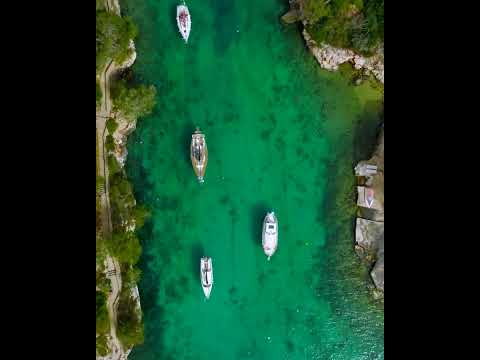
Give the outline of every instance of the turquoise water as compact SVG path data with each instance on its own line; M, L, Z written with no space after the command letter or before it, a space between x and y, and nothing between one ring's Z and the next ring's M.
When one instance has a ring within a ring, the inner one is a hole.
M143 271L140 292L145 324L145 344L135 348L130 356L133 360L196 359L383 359L383 309L372 301L366 288L366 276L352 250L352 218L341 211L341 191L352 190L352 164L356 157L366 156L374 140L380 91L371 86L351 87L348 76L322 71L305 48L297 27L283 27L278 18L287 10L287 1L229 1L211 0L187 2L192 15L192 30L187 47L175 27L175 1L131 0L122 2L122 10L138 24L140 35L136 44L138 56L134 71L137 81L157 85L158 103L153 115L139 121L137 130L129 137L127 171L134 184L137 200L152 209L152 218L141 231L143 253L140 265ZM189 160L189 142L196 125L205 132L209 150L209 161L204 185L198 185ZM261 225L265 212L274 209L279 221L279 248L268 263L261 247ZM204 300L199 278L199 258L204 255L212 256L215 280L210 300Z

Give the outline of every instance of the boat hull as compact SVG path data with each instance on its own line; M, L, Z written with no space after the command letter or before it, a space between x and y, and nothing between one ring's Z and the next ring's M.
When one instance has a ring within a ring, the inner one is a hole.
M180 33L185 42L187 43L188 41L189 36L191 28L191 19L189 11L186 5L180 5L178 6L177 7L177 17L176 15L177 25Z
M209 299L213 285L213 274L212 259L209 257L202 257L200 263L200 278L203 291L206 298Z
M274 212L268 212L264 219L262 233L262 245L265 255L267 255L269 261L271 256L273 256L277 249L278 245L278 222Z
M192 166L199 182L203 184L206 171L208 160L208 150L204 134L197 129L192 136L190 151Z

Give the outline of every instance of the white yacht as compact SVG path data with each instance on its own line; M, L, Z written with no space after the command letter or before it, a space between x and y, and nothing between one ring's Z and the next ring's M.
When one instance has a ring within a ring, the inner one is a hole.
M202 258L201 259L200 265L201 281L202 287L206 298L209 299L213 284L213 274L212 259L209 257L204 257Z
M178 5L177 8L177 15L176 17L177 21L177 25L182 37L187 44L191 28L191 19L189 11L184 2L182 5Z
M278 244L278 222L276 217L273 211L266 214L263 224L262 239L262 245L265 253L268 257L268 261L270 258L275 252L277 248Z
M208 161L208 150L204 134L197 128L192 137L190 151L191 160L193 168L199 182L202 183L204 182L204 178Z

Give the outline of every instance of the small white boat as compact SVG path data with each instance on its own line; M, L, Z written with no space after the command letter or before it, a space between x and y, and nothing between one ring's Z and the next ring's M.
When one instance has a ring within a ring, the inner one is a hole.
M208 150L204 134L197 128L192 137L190 151L191 160L195 175L196 175L199 182L202 183L204 182L204 178L208 161Z
M212 259L209 257L205 257L201 258L200 268L201 272L201 282L204 293L206 298L209 299L213 284L213 274Z
M277 248L278 244L278 222L274 212L268 212L264 219L263 225L262 238L262 245L265 253L268 257L268 261L270 258L275 252Z
M368 207L371 208L372 204L373 206L374 198L374 193L373 189L369 188L368 187L365 191L365 200Z
M184 2L182 5L178 5L177 8L177 16L176 16L178 28L182 36L187 44L191 28L191 19L189 11Z

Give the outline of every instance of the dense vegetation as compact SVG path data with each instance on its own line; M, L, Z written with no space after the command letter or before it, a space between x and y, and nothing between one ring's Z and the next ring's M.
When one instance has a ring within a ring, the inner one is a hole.
M100 106L101 101L102 97L102 93L100 85L98 81L96 81L96 105L97 107Z
M106 127L108 131L109 134L113 134L116 130L118 127L118 125L114 118L109 118L106 122Z
M121 80L115 84L112 90L112 99L115 111L118 111L125 119L134 119L145 116L150 114L155 104L156 89L153 85L148 87L144 85L128 86L126 80Z
M137 28L129 18L123 18L111 12L105 11L102 7L100 9L97 1L96 22L96 69L97 73L102 70L109 60L113 60L118 64L123 63L131 54L133 50L130 47L130 43L136 36L138 32Z
M376 48L384 42L384 0L302 0L302 15L308 22L307 30L317 42L325 42L336 47L349 48L364 55L371 55Z
M96 11L103 10L105 8L104 1L105 0L96 0Z
M96 300L97 310L96 345L97 355L107 355L110 351L108 343L110 328L110 321L107 309L107 300L111 291L111 283L105 272L105 259L109 256L115 257L120 265L122 280L122 288L119 299L117 323L117 335L125 350L143 342L143 327L141 311L132 293L140 277L140 270L135 267L141 253L141 245L135 231L142 226L149 214L145 208L136 204L132 188L121 165L112 154L116 145L112 136L118 127L117 118L111 118L106 121L107 135L105 139L104 149L108 157L110 210L112 221L112 235L103 234L101 200L101 196L105 194L105 179L99 176L99 154L99 144L97 140L96 217ZM130 19L119 16L105 9L105 0L96 0L96 71L97 75L96 92L96 104L98 109L102 98L102 90L98 81L98 76L112 59L118 65L124 63L133 50L130 46L131 42L137 35L137 29ZM154 86L132 85L123 80L113 84L111 91L115 115L130 121L150 113L154 105L156 93Z
M114 156L110 154L108 158L110 175L109 180L109 190L113 232L110 238L103 240L107 251L119 261L122 274L122 290L119 303L117 323L117 334L125 349L143 342L143 324L141 318L141 310L137 308L136 302L131 292L140 278L140 270L135 267L141 254L141 245L135 231L142 227L149 214L148 210L144 207L136 204L131 183L127 180L125 172L118 163ZM115 127L113 124L109 126Z
M122 278L122 290L119 301L117 323L117 336L125 348L129 348L136 344L143 344L143 326L141 312L133 296L132 291L140 277L140 270L134 266L138 262L141 252L141 247L140 242L134 231L129 227L133 225L137 229L144 225L145 220L148 215L148 211L143 207L136 205L131 184L127 181L124 170L117 167L117 171L110 174L110 200L112 215L112 220L113 232L112 236L106 243L111 254L116 257L121 264ZM111 162L117 161L113 158Z
M96 294L96 345L97 351L100 355L104 356L108 353L107 338L108 333L109 335L110 329L109 315L108 313L106 301L108 296L102 291L97 291Z
M97 291L96 294L96 334L104 334L110 332L110 325L107 307L106 304L106 297L104 293Z
M133 296L130 288L126 286L122 290L119 301L117 323L117 335L122 344L125 348L129 348L137 344L143 343L144 338L141 311L137 306L136 300Z

